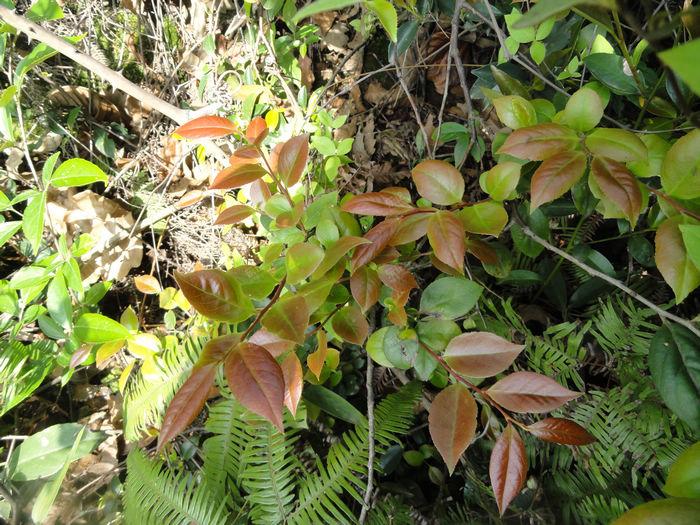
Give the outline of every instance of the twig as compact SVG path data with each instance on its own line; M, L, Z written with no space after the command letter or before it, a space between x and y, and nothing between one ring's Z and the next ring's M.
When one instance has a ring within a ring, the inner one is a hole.
M453 46L456 46L458 37L457 32L454 30L457 25L455 21L459 19L460 10L461 6L459 6L455 3L452 21L452 30L450 36L450 41L447 58L445 83L443 89L443 95L438 114L438 124L436 134L435 132L436 139L433 145L432 152L432 157L435 157L439 141L443 118L451 80L451 72L453 56L451 50Z
M477 140L476 133L476 129L473 120L473 105L469 91L468 83L466 77L463 64L459 50L457 39L453 40L451 38L449 51L456 66L461 88L463 92L469 120L470 120L470 130L472 143L471 148L475 145ZM463 6L464 0L457 0L455 4L455 15L452 20L451 35L459 34L459 25L460 19L459 14Z
M268 303L262 308L254 320L245 331L241 336L241 341L245 341L259 321L272 306L277 302L286 283L286 277L284 277L277 287L272 297Z
M179 124L183 124L192 118L195 112L191 112L177 107L153 95L93 58L79 51L71 44L4 6L0 6L0 18L28 36L47 45L53 49L66 56L108 82L114 87L137 99L145 105L168 117Z
M675 315L664 310L627 286L618 280L607 275L580 261L573 256L554 246L534 233L515 213L514 218L521 228L524 234L540 245L582 269L592 276L597 277L622 291L643 304L652 310L660 317L674 322L685 327L700 338L700 330L690 321Z
M363 504L359 520L360 525L365 523L368 512L371 507L371 500L373 489L374 461L375 461L375 443L374 394L373 383L374 379L373 368L373 362L370 356L367 354L366 377L367 407L368 429L368 450L367 473L367 483L364 495ZM369 316L370 324L369 334L374 331L374 309L372 309Z
M408 99L413 111L424 140L426 151L430 152L429 146L430 144L429 138L421 117L420 112L415 101L409 91L404 79L395 55L394 58L394 64L399 82Z

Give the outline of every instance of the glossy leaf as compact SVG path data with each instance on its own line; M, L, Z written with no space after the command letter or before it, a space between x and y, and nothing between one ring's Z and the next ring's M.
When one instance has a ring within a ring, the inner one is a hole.
M78 340L84 343L96 344L122 340L126 339L129 335L128 330L118 322L100 314L92 313L84 313L76 321L74 327L74 333Z
M545 160L561 152L575 149L579 141L579 137L572 128L553 123L545 123L517 130L511 133L498 151L499 155L506 154L517 158L535 161Z
M603 102L598 94L591 89L583 88L574 93L567 102L564 111L564 118L567 124L574 129L580 132L586 132L597 126L603 116L604 110Z
M311 277L318 279L324 276L330 270L345 256L349 254L353 249L362 244L371 244L371 240L353 236L342 237L326 250L323 260Z
M290 284L296 284L310 276L316 270L323 260L324 256L324 250L319 246L312 243L299 243L289 248L286 255L285 261L287 272L287 282Z
M237 128L233 122L225 118L217 116L203 116L190 121L177 128L174 133L188 139L198 139L217 138L229 135L236 132Z
M671 48L658 54L659 58L672 69L675 74L692 89L695 94L700 94L700 76L696 67L695 68L697 58L700 54L700 40L694 39L682 44L676 44Z
M582 393L570 391L562 386L554 380L546 376L531 372L515 372L500 380L487 390L488 395L495 401L503 407L514 412L523 413L538 413L549 412L582 395Z
M222 336L216 337L208 341L203 347L199 358L195 365L195 368L205 366L212 364L218 364L223 362L230 351L236 347L240 341L240 334L229 334Z
M361 215L378 216L386 216L401 215L415 209L412 205L394 194L387 192L371 192L358 195L354 195L341 206L342 210L347 212Z
M649 348L649 368L653 382L666 405L696 432L700 433L700 350L700 339L687 329L679 325L669 324L660 328L652 339Z
M379 299L381 287L381 282L376 270L367 266L362 266L350 277L350 288L352 296L364 312L370 309Z
M210 186L211 189L232 189L242 187L263 177L267 172L261 165L252 163L239 164L226 168L217 174Z
M275 334L269 331L265 328L261 328L254 333L249 339L249 342L253 343L266 349L274 357L278 357L291 350L296 346L296 342L282 338Z
M368 336L369 330L369 325L359 306L355 304L351 304L340 309L333 317L331 321L332 326L337 335L349 342L358 345L362 345Z
M158 438L158 447L159 451L168 442L189 426L201 411L207 399L210 389L214 384L217 368L215 364L210 364L193 369L189 377L180 388L171 401L165 413Z
M537 124L537 115L534 107L529 101L522 97L517 95L509 95L496 98L493 102L495 108L499 119L504 125L515 130L530 127Z
M421 297L420 304L420 311L426 314L439 316L448 319L454 319L466 315L477 303L483 291L482 286L470 280L460 277L445 277L436 280L426 287Z
M680 498L670 498L648 502L633 508L614 521L611 525L696 525L700 511L700 499Z
M576 445L574 446L586 445L595 442L595 438L581 426L577 423L568 419L551 417L543 419L526 427L527 431L542 440L565 445Z
M451 205L460 202L464 193L465 185L464 180L460 172L453 166L445 161L437 160L425 160L416 165L411 172L414 183L419 194L433 203L441 205Z
M448 471L452 474L460 457L474 438L477 424L477 405L472 395L464 385L458 383L451 385L444 389L434 398L430 408L428 420L430 433L433 443L448 467Z
M499 163L490 170L483 173L480 177L480 187L496 201L503 201L511 198L517 186L520 179L521 169L521 165L515 162L504 161Z
M236 323L244 320L251 316L254 311L251 301L243 292L238 282L229 274L220 270L215 269L197 271L186 274L175 272L174 276L182 292L191 305L201 314L213 320L224 321Z
M358 268L374 260L388 245L395 233L399 224L399 220L395 218L390 218L381 222L368 231L363 238L371 242L368 244L363 244L356 247L351 262L351 267L353 272Z
M684 224L696 224L693 220L682 215L669 218L658 227L655 238L655 260L658 268L664 279L674 291L677 303L681 302L694 290L700 285L700 271L691 260L687 251L680 228Z
M319 330L317 334L317 349L307 357L307 365L310 371L320 380L320 376L328 353L327 336L324 330Z
M238 401L245 407L268 420L282 432L284 431L282 419L282 411L285 394L285 383L282 368L268 351L264 348L251 343L241 343L228 356L224 365L224 370L227 381L232 392Z
M427 233L430 244L434 251L435 255L438 259L461 274L464 272L464 259L466 251L464 228L461 221L456 217L454 213L446 211L440 211L433 214L428 222Z
M462 224L464 229L468 232L477 234L498 236L506 225L508 221L508 215L502 203L500 203L490 200L486 200L466 207L456 212Z
M597 157L605 157L622 163L646 161L648 156L646 145L633 133L627 130L608 128L598 128L586 137L585 144L592 154Z
M397 246L413 242L421 238L427 234L427 225L432 213L428 212L416 213L402 218L398 225L394 234L390 241L390 246Z
M254 209L248 206L240 204L235 204L221 212L216 219L214 223L216 225L232 225L241 222L255 213Z
M489 473L491 483L501 517L509 505L522 489L526 480L528 464L525 448L522 440L517 431L512 425L508 424L497 440L490 456Z
M484 332L468 332L460 335L451 340L445 350L444 358L456 371L470 377L490 377L502 372L512 365L515 359L523 350L525 346L511 343L495 334Z
M269 132L267 124L264 118L258 116L252 119L246 130L246 139L252 144L259 146L267 136Z
M145 294L159 294L162 290L160 283L157 278L151 275L144 274L134 277L134 285L137 290Z
M670 496L684 498L696 498L700 499L700 442L696 442L685 450L676 460L672 465L669 471L663 491Z
M531 211L564 195L585 173L587 162L585 155L578 151L564 151L549 158L540 165L534 174L531 181Z
M279 300L263 317L261 321L263 326L269 331L283 339L293 341L297 343L302 343L305 338L305 331L308 326L310 314L306 300L300 295L288 295Z
M596 157L591 164L591 177L598 186L606 198L610 199L621 210L634 228L642 208L642 194L637 180L624 164L608 158Z
M50 178L51 185L57 188L61 188L81 186L99 182L107 182L108 178L102 169L93 163L83 159L77 158L70 159L60 164L58 168L53 172Z
M281 180L286 186L291 187L299 181L305 169L308 159L309 147L307 134L293 137L283 144L279 152L276 169Z
M300 361L295 352L290 352L288 356L282 361L281 366L285 385L284 400L284 404L294 416L295 415L301 398L303 387L303 369Z
M378 276L383 284L395 291L402 292L406 292L419 287L412 273L402 265L394 264L385 264L378 267Z
M696 168L700 162L700 130L696 129L676 141L668 151L661 167L661 180L663 189L669 196L685 199L695 199L700 197L700 171Z
M307 384L303 393L303 398L307 401L317 406L329 414L337 418L352 424L362 424L365 420L364 415L345 399L331 390L320 385Z

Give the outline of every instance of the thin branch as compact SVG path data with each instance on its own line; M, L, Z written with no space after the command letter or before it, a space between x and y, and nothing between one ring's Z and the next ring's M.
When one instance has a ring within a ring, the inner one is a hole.
M418 124L424 140L426 150L429 154L431 152L429 147L430 143L428 135L423 123L421 115L417 105L409 90L404 78L396 56L394 56L394 64L399 82L408 99L414 113L414 115Z
M364 495L363 504L359 520L360 525L365 523L368 512L371 507L371 501L373 490L373 484L375 453L375 429L374 406L375 402L373 384L374 379L373 368L373 362L370 356L367 354L366 377L367 407L368 429L368 450L367 473L367 483ZM372 309L369 315L370 333L374 332L374 309Z
M473 120L473 104L471 98L462 60L457 42L457 39L453 40L451 38L450 45L450 54L455 63L462 91L464 96L468 117L470 121L470 127L472 147L476 144L476 129ZM460 21L459 14L463 6L464 0L457 0L455 4L455 15L452 20L452 24L451 35L459 34L459 23Z
M618 280L607 275L578 260L573 256L554 246L537 235L515 214L514 218L521 228L524 234L540 245L582 269L592 276L597 277L622 291L643 304L655 312L659 317L676 323L683 326L700 338L700 330L690 321L675 315L664 310L627 286Z

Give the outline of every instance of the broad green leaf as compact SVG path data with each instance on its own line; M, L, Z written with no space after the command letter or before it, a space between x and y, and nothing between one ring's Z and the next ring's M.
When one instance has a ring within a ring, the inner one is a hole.
M75 323L74 330L75 335L82 343L97 344L126 339L129 337L129 331L118 322L100 314L92 313L85 313L80 316Z
M649 367L653 381L666 405L677 415L687 423L696 433L700 433L700 339L687 329L679 325L670 324L660 328L650 343L649 352Z
M107 182L108 178L101 168L91 162L78 158L70 159L62 163L53 173L50 179L50 183L55 187L60 188L82 186L98 182Z
M611 0L540 0L537 4L533 5L528 12L523 15L514 25L515 28L524 28L536 25L551 17L559 14L578 5L585 4L596 5L604 7L614 7L614 2Z
M630 72L628 75L629 67L626 67L624 59L617 55L605 53L593 53L585 58L584 62L594 77L613 92L620 95L631 95L639 93L639 89Z
M14 86L9 86L0 92L0 108L7 106L13 99L18 89Z
M464 228L467 232L485 235L491 235L498 236L506 225L508 221L508 215L502 203L486 200L466 207L456 213L461 221Z
M49 184L51 176L53 173L56 164L60 156L60 151L57 151L48 158L45 162L42 168L42 181L45 186Z
M688 256L699 270L700 268L700 225L694 224L678 224L682 235L685 248Z
M459 325L453 321L444 319L427 319L417 323L416 328L419 339L421 342L436 352L441 353L452 339L458 336L461 332Z
M297 23L303 19L325 11L338 10L358 3L352 0L317 0L306 5L297 12L293 19L293 23Z
M515 162L504 161L498 164L490 170L482 174L479 181L481 188L495 200L500 202L514 197L515 190L520 179L521 165Z
M647 161L648 156L647 147L638 136L627 130L607 128L598 128L589 135L584 142L586 146L594 156L606 157L622 163Z
M604 108L602 100L596 92L590 89L582 88L574 93L569 99L564 110L564 117L565 123L574 129L581 132L586 132L597 126L603 116Z
M688 85L693 92L700 95L700 71L696 66L696 60L700 53L700 39L696 38L682 45L675 45L671 49L658 53L658 57L667 65L672 69L674 73Z
M42 43L39 43L18 63L15 72L14 84L17 89L19 89L22 83L23 79L27 72L37 65L57 54L57 51ZM69 43L74 44L81 40L82 36L63 38Z
M645 145L647 149L647 160L628 163L628 167L635 176L639 178L643 178L660 177L662 169L663 162L671 146L669 143L657 134L643 134L638 137Z
M304 387L302 397L307 401L317 406L325 412L337 418L352 424L362 424L365 420L365 416L351 404L342 397L331 390L319 385L307 384Z
M371 359L381 366L389 368L394 366L392 362L386 357L384 349L384 341L386 336L389 331L396 328L387 326L379 329L372 333L368 339L365 348Z
M436 280L426 287L421 297L420 304L420 311L425 314L438 316L447 319L455 319L464 316L475 306L483 291L483 286L465 278L455 277L445 277Z
M290 284L296 284L310 276L318 267L324 259L324 252L322 248L312 243L301 243L293 246L288 249L285 261L287 272L287 282Z
M393 325L384 335L383 342L383 348L384 354L393 367L406 370L414 366L420 348L416 333L409 329L403 330Z
M52 319L65 328L70 327L73 311L71 298L68 291L63 273L59 271L50 282L47 291L46 306Z
M62 19L64 14L59 4L54 0L37 0L30 7L25 14L26 18L34 22L39 22Z
M534 41L531 45L529 51L531 57L535 63L539 65L543 62L546 57L546 45L539 41Z
M22 229L32 248L34 254L36 254L41 243L43 233L45 216L46 202L46 192L41 192L30 198L25 209L22 222Z
M308 327L310 313L308 303L302 295L289 295L283 297L266 313L261 322L263 326L276 335L284 339L301 343L304 341L306 328Z
M677 303L681 302L695 289L700 285L700 271L691 260L684 242L680 227L682 225L694 225L698 223L683 215L679 215L670 218L663 222L657 230L655 240L655 260L658 268L665 280L674 291Z
M410 19L402 24L398 29L397 34L396 49L396 53L399 57L404 54L415 40L420 23L417 19Z
M72 451L78 435L84 427L76 423L66 423L51 426L29 437L20 444L9 459L8 470L10 479L17 481L26 481L49 477L59 472L68 457L72 461L80 458L92 452L106 437L104 433L87 431L83 436L76 450Z
M679 139L668 151L661 167L661 180L663 189L668 195L682 199L694 199L700 197L700 141L700 130L696 129Z
M258 266L248 265L243 265L231 269L228 273L236 279L240 285L243 293L255 300L261 300L268 296L273 291L278 281L267 271Z
M0 223L0 248L13 236L19 231L22 226L22 221L10 221L6 222Z
M537 124L537 114L532 103L522 97L515 95L498 97L493 103L500 121L506 126L514 130L530 127Z
M678 498L669 498L648 502L635 507L613 522L611 525L696 525L700 511L700 499Z
M213 320L226 321L235 323L245 320L253 314L254 310L251 300L244 294L239 283L232 275L220 270L203 270L185 274L175 272L175 278L182 292L189 302L199 313Z
M526 26L519 28L516 25L519 20L523 17L522 13L515 8L514 7L510 13L504 16L508 28L509 36L519 44L529 43L535 40L536 32L534 28Z
M700 441L685 450L676 460L670 468L663 491L670 496L674 497L691 498L700 498Z
M397 19L398 19L396 10L390 2L386 0L366 0L365 5L376 15L392 42L397 43L397 28L398 30Z

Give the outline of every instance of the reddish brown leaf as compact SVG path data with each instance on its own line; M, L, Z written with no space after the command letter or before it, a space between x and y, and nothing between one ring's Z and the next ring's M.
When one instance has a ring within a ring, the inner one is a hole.
M211 270L203 270L185 274L175 272L174 276L183 293L192 306L201 314L214 320L232 322L239 322L249 317L254 310L250 299L244 295L239 284L232 276L221 270L215 269Z
M453 166L445 161L437 160L425 160L415 166L411 172L412 177L419 194L433 203L441 205L451 205L460 202L464 193L465 184L461 173Z
M463 272L460 272L448 265L439 260L432 252L429 256L431 264L438 270L443 273L447 275L456 276L464 276Z
M203 116L188 122L177 128L174 133L188 139L198 139L217 138L229 135L237 131L236 125L228 119L217 116Z
M401 219L396 231L389 244L392 246L397 246L416 241L426 235L429 220L433 213L430 210L426 212L415 213Z
M379 265L385 264L392 263L401 255L399 251L395 248L391 246L387 246L377 255L373 261L374 262Z
M276 169L281 180L289 187L297 183L300 179L306 166L308 159L309 146L308 141L308 135L301 135L289 139L280 149L276 165Z
M257 414L267 419L282 432L284 431L282 419L282 410L284 402L285 388L285 383L282 369L272 355L264 348L251 343L244 342L238 345L228 356L224 365L224 370L230 389L238 401L245 407Z
M307 357L307 365L310 371L320 380L320 376L328 353L327 338L326 334L324 330L320 330L317 334L317 349Z
M412 200L410 191L406 188L402 187L389 187L381 189L381 192L391 194L399 198L405 202L410 204Z
M311 276L315 279L322 277L332 268L345 256L356 247L362 244L369 244L373 241L364 238L352 236L345 236L347 237L342 237L334 244L326 250L324 259Z
M497 154L507 154L522 159L537 161L545 160L561 152L573 150L579 141L578 135L570 128L554 123L547 123L519 129L510 134L499 150Z
M635 226L642 207L642 196L639 184L636 178L627 168L624 164L605 157L595 157L591 164L591 176L600 189L607 198L620 208L633 227Z
M230 164L234 164L245 161L251 162L255 162L259 161L260 157L260 153L258 149L254 146L250 145L246 145L236 149L229 159Z
M364 313L378 301L380 295L381 283L377 271L367 266L362 266L350 277L350 288L353 297L360 306Z
M180 388L171 401L165 414L158 438L158 447L159 451L169 441L187 427L201 411L206 401L210 389L214 382L217 367L214 363L194 368L190 376Z
M300 201L295 204L292 210L283 212L278 215L275 220L276 224L280 227L284 228L294 226L299 222L304 211L305 207L304 201Z
M546 418L526 427L526 430L537 437L543 440L560 444L577 446L589 444L597 441L588 431L577 423L563 418Z
M368 322L357 304L351 304L340 309L332 318L331 324L336 334L346 341L358 345L362 345L368 336L369 328Z
M466 248L468 253L473 255L480 261L485 264L494 265L498 264L498 256L496 251L484 241L476 238L467 238L466 243Z
M261 117L256 117L250 122L246 132L246 139L252 144L259 146L264 140L267 136L269 131L266 121Z
M395 264L384 264L379 267L378 271L378 275L381 282L393 290L400 292L406 292L419 287L412 273L403 266Z
M288 356L282 361L281 366L283 374L285 387L284 400L284 404L294 416L295 415L301 398L303 386L303 369L300 361L295 352L290 352Z
M428 421L430 435L435 446L452 474L460 457L474 438L477 424L477 405L472 395L464 385L456 383L442 390L434 399L430 408Z
M351 271L353 272L358 268L372 261L385 249L395 233L400 221L396 218L390 218L381 222L368 231L363 238L371 242L368 244L364 244L356 247L351 262Z
M226 168L217 174L210 186L211 189L232 189L244 186L261 178L267 173L261 165L253 163L241 163Z
M520 492L526 480L528 463L524 445L517 431L509 424L496 442L491 455L489 467L490 479L501 517L510 503Z
M240 341L240 334L230 334L223 336L217 337L208 341L204 346L195 367L199 367L223 362L227 355Z
M468 332L460 335L452 339L448 344L445 350L444 357L448 364L458 372L471 377L490 377L502 372L512 365L515 359L525 347L514 344L492 333L486 332Z
M587 163L586 157L581 151L564 151L550 157L540 165L533 175L531 182L531 211L564 195L584 174Z
M307 303L303 296L299 295L287 295L277 302L263 317L261 321L262 325L269 331L283 339L289 340L301 344L305 338L305 332L308 326L310 314Z
M488 395L500 405L509 410L520 413L538 413L549 412L582 395L582 393L570 391L562 386L554 380L546 376L531 372L516 372L507 376L496 383L487 390Z
M176 209L182 209L193 205L201 201L205 197L205 193L200 190L191 190L183 195L175 204Z
M250 342L263 347L274 357L279 357L288 351L293 349L297 344L293 341L283 339L264 328L261 328L254 333L249 339Z
M249 188L250 198L250 202L254 205L259 207L265 204L270 197L271 197L271 193L267 183L262 180L263 179L259 179L253 182L252 182Z
M229 225L238 223L255 213L254 209L248 206L240 204L235 204L221 212L214 223L216 225Z
M430 244L433 249L437 259L462 274L464 266L464 259L466 251L466 241L463 224L452 212L442 211L433 214L428 222L427 233Z
M381 191L383 192L373 192L353 196L342 205L341 209L347 212L361 215L376 216L390 216L401 215L416 209L409 203L408 203L394 194Z

